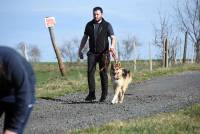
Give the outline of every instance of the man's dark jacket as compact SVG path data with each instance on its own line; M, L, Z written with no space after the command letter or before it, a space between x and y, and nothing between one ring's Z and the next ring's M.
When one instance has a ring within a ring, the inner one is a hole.
M106 21L102 18L102 22L100 24L98 28L97 35L96 39L95 40L94 28L95 20L93 20L87 23L85 30L85 34L89 36L89 46L90 50L89 51L93 53L103 53L109 50L109 45L108 36L110 36L108 31L108 27L110 24L110 23Z

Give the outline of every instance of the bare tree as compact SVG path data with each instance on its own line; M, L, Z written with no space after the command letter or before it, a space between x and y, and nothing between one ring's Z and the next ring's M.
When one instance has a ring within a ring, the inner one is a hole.
M199 63L200 63L200 0L185 0L184 5L183 7L182 4L178 3L177 6L177 16L181 31L185 33L187 31L190 38L195 45L196 55L196 62Z
M30 61L33 62L39 62L40 61L41 53L40 49L35 45L31 45L28 53L29 57L30 57Z
M78 49L79 41L77 38L74 38L68 41L65 41L61 48L61 51L62 57L66 59L66 61L73 62L73 61L78 59L77 53Z
M161 58L163 58L163 43L166 38L168 38L169 41L170 39L170 37L172 33L172 27L169 23L169 19L166 15L164 16L163 17L159 11L160 25L158 27L154 25L155 36L154 41L154 45L160 49L160 54L158 56Z
M29 60L28 55L28 47L26 42L23 41L17 44L17 48L27 61Z
M173 23L170 23L171 18L166 15L161 15L160 11L159 10L159 14L160 22L158 26L155 26L154 24L155 37L153 43L154 45L160 49L160 53L158 55L159 58L164 60L164 45L165 39L167 39L168 49L167 51L169 55L168 56L169 64L172 65L176 63L176 59L178 47L180 45L181 47L181 43L178 41L179 37L179 33L176 31L179 30L175 27L174 27ZM162 64L164 63L163 61Z
M178 39L178 36L176 36L174 40L173 39L170 45L169 52L170 56L169 54L169 60L170 64L174 65L177 64L177 52L179 47L177 47L181 44L180 43Z
M131 37L128 36L126 40L125 38L122 42L123 46L122 50L123 48L123 53L121 53L121 57L122 56L124 60L130 60L130 59L133 55L134 48L134 44L137 48L137 46L141 46L141 45L138 40L135 36Z

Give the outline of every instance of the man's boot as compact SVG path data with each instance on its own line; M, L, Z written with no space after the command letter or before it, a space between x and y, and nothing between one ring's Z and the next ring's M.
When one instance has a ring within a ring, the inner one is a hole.
M88 96L85 98L85 101L92 101L96 99L95 92L89 92Z
M100 102L105 102L107 97L107 92L102 92L101 97L99 101Z

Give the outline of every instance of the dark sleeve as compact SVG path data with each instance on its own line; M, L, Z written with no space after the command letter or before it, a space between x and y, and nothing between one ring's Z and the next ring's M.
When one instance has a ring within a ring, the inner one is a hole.
M87 23L85 27L84 34L89 36L89 23Z
M8 67L9 71L9 75L11 75L11 80L13 85L15 89L15 97L16 99L14 109L15 111L11 118L10 122L8 124L6 129L14 131L18 131L23 123L25 122L27 114L28 113L30 108L32 108L33 102L33 96L32 91L31 91L34 83L29 81L29 77L30 77L24 64L22 60L17 56L15 57L17 58L12 58L12 59L11 63L10 61Z
M111 24L109 22L108 25L108 36L110 36L114 35L114 32Z

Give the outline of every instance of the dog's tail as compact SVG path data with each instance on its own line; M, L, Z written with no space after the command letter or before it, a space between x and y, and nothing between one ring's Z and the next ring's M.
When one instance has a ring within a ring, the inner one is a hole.
M123 77L127 80L126 81L128 84L131 83L132 79L132 75L133 76L131 72L129 71L131 70L123 69L123 75L122 73Z
M132 81L133 74L130 72L130 69L127 74L128 76L128 83L131 83Z

